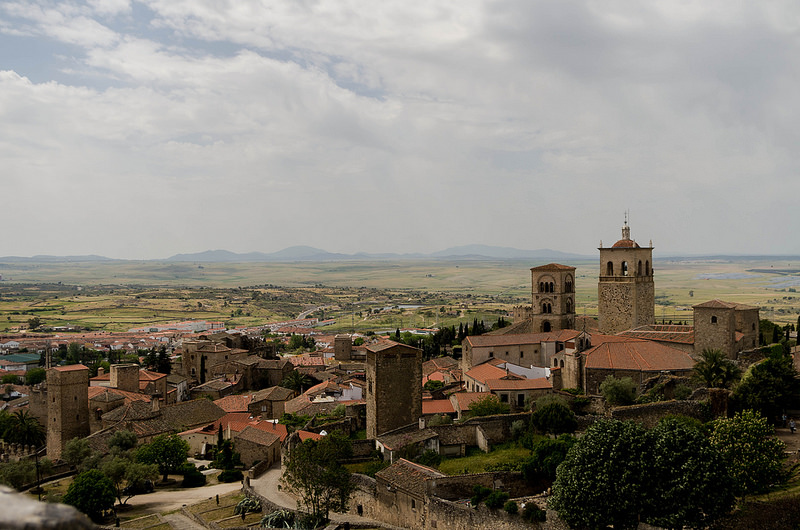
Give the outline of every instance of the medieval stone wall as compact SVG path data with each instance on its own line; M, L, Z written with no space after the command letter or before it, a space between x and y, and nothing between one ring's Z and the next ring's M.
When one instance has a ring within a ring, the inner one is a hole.
M624 421L627 420L636 422L647 428L651 428L655 426L659 420L668 415L679 415L691 417L699 420L705 422L710 420L710 408L706 403L698 401L685 401L668 401L622 407L618 407L611 410L611 418Z

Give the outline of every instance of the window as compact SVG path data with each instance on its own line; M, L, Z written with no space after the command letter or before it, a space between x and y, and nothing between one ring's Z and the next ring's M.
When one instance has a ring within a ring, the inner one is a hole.
M560 360L560 368L564 368L564 360Z
M566 304L566 311L567 313L571 313L572 311L572 303L571 299L567 299Z
M648 259L645 263L645 274L648 276L652 275L651 274L649 261Z
M508 394L506 394L502 393L501 395L500 393L500 401L503 403L508 403L509 399L509 398Z
M525 395L523 394L518 394L517 399L517 406L521 408L522 407L524 407L525 399Z
M628 270L628 265L626 261L623 261L621 267L622 275L624 276L628 276L629 271Z
M554 292L554 284L555 283L551 282L549 284L549 292Z
M558 366L558 360L554 358L553 361L553 366L556 367Z
M643 269L641 260L638 261L637 272L637 276L642 276Z
M717 318L716 316L712 316L711 318L711 322L712 324L716 324L717 322Z
M415 499L412 499L411 502L411 506L412 510L416 508L415 501Z
M542 331L545 332L550 332L551 330L551 324L548 322L546 321L542 323Z
M614 274L613 271L613 262L609 261L607 264L607 269L606 273L608 276L612 276Z
M489 355L489 358L493 358L494 356L494 352L492 351L490 351L488 355Z

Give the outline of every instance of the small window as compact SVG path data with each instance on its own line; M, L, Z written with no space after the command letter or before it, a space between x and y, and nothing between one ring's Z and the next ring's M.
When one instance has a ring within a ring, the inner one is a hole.
M629 272L628 269L628 265L626 261L624 261L622 262L621 271L623 276L628 276Z
M416 507L415 499L412 499L411 502L411 508L413 509L417 508Z
M507 394L500 394L500 401L503 403L508 403L509 398Z
M493 358L494 357L494 353L495 352L491 351L489 353L489 358Z
M716 324L717 322L717 318L716 316L712 316L711 318L711 322L712 324Z
M609 261L608 263L607 261L607 268L606 275L611 276L613 275L613 262Z
M519 408L524 407L525 399L525 395L523 394L518 394L517 405Z

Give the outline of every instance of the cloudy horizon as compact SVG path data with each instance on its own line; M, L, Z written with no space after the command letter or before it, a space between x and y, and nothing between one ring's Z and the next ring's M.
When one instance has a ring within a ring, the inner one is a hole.
M60 2L13 0L0 3L0 123L2 255L98 255L127 259L152 259L219 248L235 252L273 252L298 244L344 253L428 253L459 245L479 244L591 254L602 239L607 245L619 238L624 211L629 210L633 238L655 246L658 254L800 254L793 227L800 226L797 144L800 6L794 3L522 1L410 2L214 2L206 0L97 0Z

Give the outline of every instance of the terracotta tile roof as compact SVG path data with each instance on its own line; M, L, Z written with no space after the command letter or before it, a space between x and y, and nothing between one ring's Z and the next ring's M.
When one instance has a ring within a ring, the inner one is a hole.
M614 244L611 248L641 248L634 240L628 239L621 239Z
M404 430L395 434L387 434L378 436L378 440L386 449L393 450L398 450L411 445L420 443L437 437L439 435L431 429L421 429L416 428L413 430Z
M376 478L387 482L397 487L410 492L420 497L424 497L426 493L426 488L425 484L427 480L446 477L446 475L434 469L411 462L402 458L397 461L397 462L382 470L376 473Z
M630 330L628 330L618 333L622 336L654 341L669 342L684 344L694 344L694 330L693 326L674 325L650 325L648 326L643 326Z
M53 369L62 372L72 371L87 370L88 372L88 367L81 364L76 364L74 365L60 366L52 368Z
M263 430L257 429L252 426L248 426L236 435L233 437L237 440L243 440L264 446L270 446L275 443L279 442L280 438L274 434Z
M255 428L267 432L274 434L279 437L282 443L288 435L288 431L286 425L278 423L274 423L270 421L259 421L250 424Z
M582 333L576 330L560 330L551 332L541 333L511 334L494 335L488 334L474 336L470 336L465 339L472 347L486 347L515 345L538 344L544 342L553 342L555 341L564 342L572 340Z
M208 399L196 399L161 407L161 413L165 420L176 430L185 430L197 426L211 423L225 415L225 411Z
M449 399L441 399L437 400L422 400L422 415L435 414L450 414L455 412L452 404Z
M151 397L145 394L135 393L107 387L88 387L88 399L92 401L101 402L106 402L115 401L118 399L125 399L126 404L136 401L140 401L148 403L151 401Z
M688 354L680 350L656 342L633 339L628 339L622 342L607 342L591 348L584 353L586 360L585 365L587 369L603 369L649 371L691 370L695 363Z
M691 306L694 308L714 308L744 310L750 310L759 309L758 307L744 304L723 301L718 299L714 299L709 301Z
M151 419L157 417L160 413L152 411L152 406L142 401L133 401L106 413L101 416L104 422L135 421L139 421Z
M531 390L552 389L552 383L546 378L527 379L513 378L505 378L501 379L495 379L487 381L486 384L491 391L516 390Z
M226 412L230 413L235 412L246 412L252 399L252 394L248 394L244 395L231 395L212 401L214 403Z
M278 401L285 401L291 398L295 395L295 391L279 386L274 386L252 393L252 401L254 402L263 400Z
M458 392L451 395L450 397L455 400L455 406L460 411L464 411L468 410L471 403L478 401L492 394L489 392Z
M309 439L317 441L323 438L323 436L319 434L307 431L302 430L298 430L297 432L301 442Z
M481 383L484 383L489 380L498 379L504 377L507 373L505 370L501 369L489 362L485 362L469 370L465 375Z
M534 267L530 269L533 271L537 271L558 270L571 270L573 271L577 269L574 267L564 265L555 263L550 263L550 264Z
M288 360L295 366L324 366L324 359L321 357L314 357L304 354L289 357Z
M146 370L139 370L139 381L157 381L168 376L164 374L152 371Z

